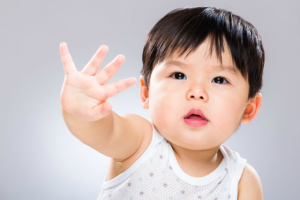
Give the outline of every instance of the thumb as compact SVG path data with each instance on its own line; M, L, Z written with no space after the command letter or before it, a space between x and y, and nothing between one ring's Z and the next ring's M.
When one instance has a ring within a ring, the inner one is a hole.
M99 120L107 116L111 111L112 107L112 103L107 101L103 103L94 107L92 111L93 113L93 119L95 120Z

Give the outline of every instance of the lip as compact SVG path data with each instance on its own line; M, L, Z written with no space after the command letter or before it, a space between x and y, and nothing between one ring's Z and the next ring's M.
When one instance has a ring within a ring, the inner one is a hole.
M195 127L199 127L207 124L208 122L207 118L204 115L200 109L197 109L193 108L193 110L192 108L184 118L184 122L189 125ZM202 119L187 118L192 114L197 115L199 115Z
M207 124L208 122L207 120L203 120L191 119L185 118L184 121L185 123L191 126L195 127L199 127Z
M198 109L192 108L187 114L184 118L185 119L191 115L193 114L198 115L205 120L208 121L208 120L204 115L200 109Z

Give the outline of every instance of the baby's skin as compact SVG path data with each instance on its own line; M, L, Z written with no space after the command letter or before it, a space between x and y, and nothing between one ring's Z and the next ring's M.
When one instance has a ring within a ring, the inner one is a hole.
M137 82L134 77L122 80L106 85L104 85L118 70L125 60L124 55L119 55L110 63L101 70L97 72L105 56L108 51L108 47L106 45L102 45L95 54L87 65L79 72L77 70L67 47L67 43L61 43L60 47L61 57L65 73L65 78L61 96L61 104L64 110L81 120L92 121L100 120L109 114L112 108L112 103L107 101L108 98L115 95L133 85Z
M209 57L207 52L209 41L205 41L197 50L186 57L186 54L180 56L175 53L156 65L151 73L150 84L150 89L145 86L144 77L140 76L140 95L143 108L150 110L151 120L158 131L170 142L179 165L185 173L195 177L201 177L207 175L217 168L223 158L219 148L235 131L240 122L248 123L255 118L261 105L262 95L258 92L253 99L247 99L249 84L238 71L230 67L235 66L228 51L222 53L222 66L214 53ZM146 149L151 141L152 127L149 121L137 115L127 114L120 116L112 111L112 104L107 99L134 85L137 80L133 77L121 80L105 85L121 66L125 60L124 55L119 55L105 67L97 72L108 50L107 45L102 45L82 70L78 72L66 45L63 41L60 45L60 52L65 74L65 78L61 93L62 112L66 123L72 134L84 143L101 153L111 158L107 181L112 179L125 170L139 158ZM263 199L261 183L257 172L247 163L238 186L238 200L244 200L248 199L255 200ZM201 109L207 121L204 125L186 123L185 117L191 109Z

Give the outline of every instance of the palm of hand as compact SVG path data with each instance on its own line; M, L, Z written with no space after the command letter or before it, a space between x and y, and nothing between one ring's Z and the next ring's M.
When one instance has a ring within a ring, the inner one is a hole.
M65 43L61 43L60 50L65 73L65 78L61 93L61 104L63 109L67 112L80 119L88 121L96 121L106 116L111 111L112 103L105 101L110 97L115 95L131 86L136 82L135 78L131 78L125 79L105 85L104 85L117 71L124 61L124 56L120 55L105 67L97 73L98 69L102 62L104 57L108 50L107 46L101 46L88 64L84 68L81 72L77 71Z

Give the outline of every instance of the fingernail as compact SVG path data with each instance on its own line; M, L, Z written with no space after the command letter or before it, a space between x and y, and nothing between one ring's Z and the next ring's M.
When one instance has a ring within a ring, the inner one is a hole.
M124 56L120 55L119 55L117 60L118 62L122 62L124 60Z

